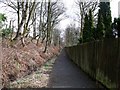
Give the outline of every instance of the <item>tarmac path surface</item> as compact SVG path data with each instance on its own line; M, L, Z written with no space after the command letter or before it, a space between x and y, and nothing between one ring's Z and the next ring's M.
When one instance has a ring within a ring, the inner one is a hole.
M57 59L56 60L54 66L53 64L53 69L51 75L51 77L49 83L51 84L50 87L53 88L98 88L98 86L95 81L94 81L78 67L70 60L69 59L64 49L61 51L61 53Z

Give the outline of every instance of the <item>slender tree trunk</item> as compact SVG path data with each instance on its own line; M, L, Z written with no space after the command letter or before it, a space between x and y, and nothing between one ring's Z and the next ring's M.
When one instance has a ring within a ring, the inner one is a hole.
M11 31L10 41L12 41L12 39L14 28L14 24L13 26L14 22L15 21L12 21L11 25L12 33Z
M17 0L17 6L18 10L17 13L18 23L17 21L18 25L18 29L15 37L13 40L15 40L19 37L20 29L21 25L19 25L20 19L20 7L19 0Z
M33 25L33 39L36 39L36 20L35 21ZM35 13L33 17L33 19L36 19L36 13Z
M43 2L41 2L40 12L40 16L39 19L40 17L39 28L39 36L37 40L37 44L36 45L40 44L39 43L39 40L41 36L41 32L43 28L42 25L43 27L42 22L42 15L43 11L42 13L43 8L42 10L43 4Z
M46 43L45 48L43 52L45 53L47 50L48 43L49 37L50 24L50 12L51 14L50 9L50 0L48 2L48 11L47 15L48 13L47 20L47 32L46 39Z

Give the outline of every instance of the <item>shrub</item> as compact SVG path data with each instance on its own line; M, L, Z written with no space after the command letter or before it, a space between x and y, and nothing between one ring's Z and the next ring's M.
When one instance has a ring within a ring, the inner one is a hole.
M1 35L4 39L4 37L9 37L12 33L12 29L10 28L5 28L7 29L2 29L0 32L0 37Z

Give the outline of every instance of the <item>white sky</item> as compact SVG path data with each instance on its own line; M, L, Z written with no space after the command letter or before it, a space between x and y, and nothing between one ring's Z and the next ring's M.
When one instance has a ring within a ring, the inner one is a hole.
M74 2L76 0L63 0L64 3L66 8L67 8L67 12L66 13L72 17L67 19L66 19L62 21L61 22L60 24L62 25L60 25L62 29L65 29L67 25L70 25L68 24L73 23L73 18L75 14L72 13L76 12L76 6ZM112 19L113 21L114 17L118 17L118 3L120 0L111 0L111 4L110 2L111 8Z
M60 28L64 30L67 26L68 25L71 23L74 23L74 20L73 20L75 17L75 13L77 10L76 6L74 2L76 1L74 0L62 0L64 4L67 9L66 14L67 17L65 18L67 19L62 20L60 23L59 29ZM111 9L113 19L112 17L113 20L115 18L113 17L118 17L118 1L120 1L120 0L111 0ZM0 14L1 13L6 13L7 14L7 18L14 18L15 16L11 13L9 13L8 8L6 10L0 9ZM0 8L1 8L2 4L0 4ZM67 18L68 17L69 15L69 18Z

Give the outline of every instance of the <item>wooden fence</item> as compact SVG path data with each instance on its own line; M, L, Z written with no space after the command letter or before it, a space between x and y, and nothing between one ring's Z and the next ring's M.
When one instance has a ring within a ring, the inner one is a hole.
M116 90L120 89L120 38L114 39L116 38L112 38L110 39L106 39L98 41L97 41L86 43L79 45L75 46L67 47L65 49L70 59L75 63L83 70L87 73L93 78L97 80L103 84L108 88L112 88L110 89L116 88Z

